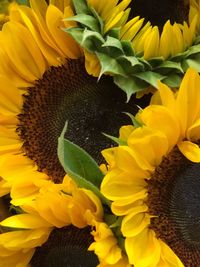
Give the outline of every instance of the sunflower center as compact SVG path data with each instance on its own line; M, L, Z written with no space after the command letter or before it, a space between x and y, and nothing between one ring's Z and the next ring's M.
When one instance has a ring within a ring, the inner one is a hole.
M31 266L34 267L87 267L85 266L92 267L96 267L98 264L98 258L94 253L87 250L89 246L93 240L90 234L90 228L79 229L73 226L67 226L69 227L64 227L60 229L54 229L49 238L47 242L37 249L31 261Z
M171 216L174 221L177 221L177 227L180 231L185 241L195 245L200 245L200 164L193 164L184 170L180 172L179 176L174 181L173 188L171 194L171 202L169 207Z
M99 163L103 162L100 152L104 148L112 146L113 142L103 135L102 132L113 135L117 135L122 122L130 123L129 117L122 112L128 112L135 113L137 109L133 102L126 103L126 96L120 89L115 86L110 77L104 77L98 82L96 78L90 76L86 73L82 59L70 60L60 67L53 67L44 74L42 78L36 82L35 87L28 88L28 92L24 97L24 101L21 113L19 117L18 133L23 142L23 147L26 155L30 158L35 161L40 171L46 172L55 181L61 181L63 177L64 173L57 157L57 151L58 139L66 121L68 121L68 129L65 137L85 149Z
M149 1L143 0L133 0L131 6L131 17L139 16L145 18L145 22L150 21L153 25L158 26L160 30L161 30L166 21L170 20L171 23L177 22L178 23L183 23L183 21L188 21L189 1L181 0L147 0Z
M181 154L178 148L174 148L172 152L166 157L156 169L152 177L148 182L148 187L149 193L148 204L150 213L157 217L152 218L150 227L154 230L158 238L160 238L170 246L186 267L200 266L200 180L199 178L200 164L192 163Z

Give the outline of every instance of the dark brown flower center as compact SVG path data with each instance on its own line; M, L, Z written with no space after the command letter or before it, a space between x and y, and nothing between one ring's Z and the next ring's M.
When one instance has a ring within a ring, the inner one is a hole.
M156 217L151 219L151 228L155 231L158 238L160 238L170 246L186 267L196 267L200 266L200 164L193 163L184 157L177 148L174 148L172 152L168 155L156 169L152 177L148 182L149 195L148 202L149 209L151 214L156 215Z
M146 0L133 0L131 4L131 17L139 16L145 18L145 22L150 21L153 25L158 26L161 31L163 26L169 19L171 23L177 22L178 23L183 23L183 21L188 21L189 1L179 0Z
M73 226L69 226L59 229L55 229L51 234L47 242L43 245L37 249L31 261L31 267L92 267L96 267L98 264L98 258L94 253L87 250L89 246L93 241L89 228L79 229Z
M135 104L131 100L127 105L125 93L115 86L110 77L104 77L99 81L95 78L88 75L84 67L83 59L70 60L60 67L53 67L44 74L42 78L36 82L35 87L29 88L27 93L24 97L24 101L21 113L19 117L18 133L23 142L24 153L30 158L35 161L40 171L46 172L55 181L61 181L63 177L64 173L57 157L57 142L66 121L68 121L68 129L65 137L85 149L99 164L103 161L100 153L102 149L112 146L113 142L103 135L102 132L113 135L117 135L122 122L130 123L129 117L122 112L128 112L135 113L137 109Z

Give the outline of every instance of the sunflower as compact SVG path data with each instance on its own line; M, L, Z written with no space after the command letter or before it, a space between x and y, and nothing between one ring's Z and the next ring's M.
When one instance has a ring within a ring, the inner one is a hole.
M151 105L139 111L134 120L135 126L125 126L121 128L119 140L124 145L104 150L103 154L108 163L108 172L102 182L101 191L108 199L112 200L111 211L122 219L121 228L122 233L125 238L125 248L129 259L129 263L135 266L175 266L180 267L184 266L191 267L200 265L199 210L199 181L198 177L200 158L200 149L199 145L200 135L200 107L199 103L200 95L200 77L195 70L189 69L185 75L178 92L174 93L164 84L160 82L157 94L153 97Z
M58 160L57 153L58 138L67 120L68 128L66 135L68 139L80 145L92 154L100 164L103 160L99 152L104 148L109 147L113 142L104 137L101 132L109 133L118 132L121 122L125 120L130 121L121 111L134 112L135 108L132 104L126 105L126 98L113 83L109 77L104 77L97 84L97 79L89 76L85 69L83 52L77 43L60 28L75 26L74 22L63 21L63 18L71 17L74 13L70 1L50 1L50 5L43 1L30 1L30 7L23 5L13 5L9 14L9 21L3 25L0 35L0 119L0 193L2 205L11 208L11 212L1 212L1 219L10 216L13 210L13 206L21 206L34 200L41 190L52 182L61 184L66 173ZM70 232L70 227L66 230L73 236L75 231ZM88 237L88 232L81 243L85 245L84 241ZM116 3L113 1L112 7L115 12ZM23 253L26 247L21 246ZM50 230L45 233L46 238ZM54 231L59 236L59 231ZM30 258L32 254L27 254ZM17 243L14 249L16 251ZM4 233L0 236L3 238Z
M67 137L76 143L86 148L94 157L98 158L100 149L111 144L100 132L110 133L120 126L119 117L124 119L125 115L120 112L133 110L132 105L125 105L125 95L121 94L109 78L102 79L98 84L96 79L88 75L84 67L84 62L80 48L70 36L62 31L59 27L70 26L72 23L62 21L63 17L71 16L72 12L71 6L67 5L64 8L64 2L60 1L58 7L52 4L47 5L45 1L30 1L31 7L17 5L12 8L10 14L10 21L4 25L0 34L0 52L1 62L0 66L1 82L1 104L0 108L1 118L1 176L6 182L6 186L1 186L2 195L9 192L11 180L18 181L18 179L10 178L16 175L22 178L26 176L27 171L43 179L48 179L47 175L55 181L60 181L65 176L57 158L57 140L66 121L69 121ZM110 110L114 110L118 121L108 114ZM76 141L75 139L74 130L78 132ZM96 149L97 142L101 148ZM10 161L12 166L8 166ZM8 171L14 172L9 174ZM12 77L12 81L8 80Z
M79 22L77 26L64 30L68 33L85 49L86 67L89 74L100 77L104 74L108 74L113 76L115 84L126 92L129 101L131 94L143 92L150 86L157 87L157 80L161 80L170 87L178 88L185 72L190 66L200 71L199 59L200 55L199 45L200 19L200 4L199 0L189 0L191 1L178 0L174 1L166 0L160 4L160 1L156 0L146 2L145 0L131 1L126 11L129 15L120 25L118 24L108 28L105 20L95 8L95 10L98 15L94 15L93 6L88 5L87 0L80 0L85 9L75 9L75 16L66 20ZM118 14L114 14L113 23L118 18ZM73 0L76 8L78 0Z
M126 257L118 246L116 238L103 220L103 208L101 203L97 196L91 191L77 187L75 183L67 176L66 176L61 184L56 184L51 181L47 181L46 184L40 186L40 192L31 200L25 202L14 197L11 202L16 208L20 209L20 214L9 217L0 223L1 227L5 230L9 228L10 232L3 232L0 236L0 266L17 266L18 263L25 267L31 261L32 266L48 266L49 262L59 263L59 266L64 266L66 263L75 266L79 266L80 262L84 262L90 266L97 266L98 260L96 256L90 252L87 252L87 245L91 251L95 250L96 255L99 257L100 263L98 266L129 266ZM35 251L35 248L39 246L36 255L31 259ZM93 229L90 236L90 227L94 228ZM92 244L92 236L94 236L94 241ZM81 244L81 252L78 248ZM82 246L81 241L86 244ZM67 253L68 249L72 252ZM74 226L69 228L70 224ZM19 206L15 206L18 202ZM58 259L56 255L60 255Z

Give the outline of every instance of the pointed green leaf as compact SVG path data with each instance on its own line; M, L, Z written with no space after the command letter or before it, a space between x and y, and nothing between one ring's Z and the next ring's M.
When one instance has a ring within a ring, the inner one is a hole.
M100 77L105 73L109 73L115 75L120 75L126 77L126 73L117 61L117 60L105 54L96 52L96 54L100 62L101 68L100 74L99 77Z
M148 87L148 83L145 82L141 80L136 77L125 77L117 75L115 77L114 75L114 80L115 84L119 87L126 93L127 97L127 102L129 101L131 96L137 92L141 91L146 88Z
M106 47L113 47L119 50L123 53L123 50L120 40L117 39L110 36L107 36L105 43L101 46Z
M99 187L102 181L103 177L103 175L97 164L91 156L85 151L81 148L75 144L64 138L64 135L66 131L67 125L65 125L65 126L58 141L58 155L62 165L66 172L70 171L89 181L95 185Z
M200 54L200 44L192 46L187 50L187 58L196 54Z
M100 28L100 25L99 25L97 20L93 17L89 15L81 14L79 14L69 18L65 18L64 21L75 21L82 24L83 26L87 27L92 30L95 31L99 32Z
M156 88L158 88L158 80L163 80L166 76L160 74L155 72L147 71L146 72L138 73L139 74L134 74L133 76L138 78L141 79L141 80L146 82Z
M163 79L162 82L169 86L169 87L174 88L178 88L181 82L183 77L181 76L183 75L177 74L170 74L170 75Z
M123 48L124 54L129 57L130 56L131 58L131 56L135 57L135 53L133 47L132 48L132 43L130 41L126 40L121 40L121 44Z
M124 112L125 114L129 116L132 121L133 124L136 128L141 127L142 127L143 124L140 123L135 117L135 116L127 112Z
M148 60L149 64L153 67L151 68L154 68L161 65L164 61L164 58L162 57L154 57L156 58L152 58Z
M89 8L91 12L98 22L100 27L100 32L99 33L103 35L104 27L104 21L103 20L96 11L93 7L89 7Z
M72 0L73 4L74 7L77 14L84 14L91 15L90 11L87 5L87 2L84 0Z
M121 56L117 58L117 60L119 63L127 73L127 74L131 74L129 75L139 72L144 71L144 67L141 62L139 62L137 58L132 56Z
M24 5L29 6L29 0L17 0L16 2L21 5Z
M168 61L164 61L164 62L159 65L159 66L154 68L155 71L160 73L161 74L166 75L171 72L178 72L183 73L183 70L180 63L178 62Z
M110 202L100 193L99 189L101 182L103 178L103 174L99 168L96 162L92 159L90 155L82 149L68 140L65 139L64 136L67 126L67 122L58 140L58 157L61 164L66 172L75 182L80 188L85 188L90 190L94 192L101 200L101 201L107 205L110 205Z
M107 32L107 36L114 37L112 38L120 39L120 28L114 28L112 29Z
M200 55L199 55L194 59L190 58L186 59L182 62L185 73L186 71L189 67L195 68L194 69L199 72L200 72Z
M84 29L80 28L73 27L71 28L62 28L62 30L66 32L79 44L81 44L83 39L83 37Z
M98 48L98 46L102 46L102 45L105 41L101 35L100 33L96 32L86 29L85 29L83 33L82 44L84 47L84 43L88 41L89 40L93 42Z
M127 142L121 139L107 134L103 133L103 135L110 139L119 145L124 146L122 145L127 145Z

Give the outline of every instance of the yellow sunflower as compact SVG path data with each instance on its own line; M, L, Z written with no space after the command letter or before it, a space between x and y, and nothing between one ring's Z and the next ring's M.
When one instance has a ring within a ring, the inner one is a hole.
M25 204L31 203L36 205L36 198L43 188L49 188L52 182L61 184L66 173L58 160L57 153L58 138L67 120L68 122L67 138L83 147L93 155L100 164L102 160L100 152L104 147L109 147L112 143L103 136L102 131L111 134L113 130L117 133L121 123L127 117L120 111L134 112L134 107L125 103L126 97L113 84L109 76L97 83L97 79L89 76L84 67L83 51L75 41L60 28L75 26L74 22L62 21L66 18L73 16L71 1L51 1L48 5L45 0L41 1L30 1L30 7L23 5L13 5L9 14L9 21L3 25L0 35L0 118L0 193L2 205L6 212L0 212L0 218L4 219L12 214L13 205L23 207L25 212ZM37 235L38 241L37 245L30 245L26 251L26 244L21 246L16 241L14 249L19 257L30 258L35 247L44 243L50 232L50 227L54 226L63 228L73 220L73 224L78 227L83 227L83 224L79 224L77 209L73 210L73 216L69 218L63 215L63 206L57 211L64 217L60 219L53 215L48 209L47 214L38 207L45 208L42 204L37 207L33 205L30 211L40 219L39 211L45 217L40 220L46 224L39 234L30 232L31 238ZM52 198L51 208L56 209L59 199L46 192L40 200L48 202L48 197ZM11 238L13 234L1 233L2 245L4 236ZM72 237L76 229L71 233L71 227L66 232ZM118 4L114 0L112 6L114 12ZM85 208L82 201L78 211ZM10 249L2 246L2 251ZM88 239L89 233L83 238ZM104 10L100 2L99 6ZM34 224L29 226L31 230ZM39 253L37 248L35 255ZM11 207L11 212L7 211ZM59 230L56 235L60 235Z
M107 22L95 5L89 3L85 0L81 0L81 4L84 8L76 8L79 2L78 0L74 0L75 15L65 21L79 22L76 26L64 30L73 37L84 49L87 72L92 75L101 77L104 74L113 76L114 82L121 89L126 92L128 101L133 94L143 95L146 89L149 93L149 87L157 87L157 79L171 87L178 88L185 72L190 67L194 67L199 73L200 69L199 59L200 55L200 50L199 46L200 40L199 36L200 28L200 4L199 0L192 0L188 1L180 0L173 1L167 0L161 4L159 0L154 0L148 3L144 0L132 1L125 8L123 20L115 23L118 16L118 12L113 19L113 23L107 29ZM129 14L129 16L124 15Z
M119 141L125 144L105 150L103 154L108 163L109 170L104 179L101 186L101 191L108 199L112 200L112 212L122 218L121 229L122 233L125 238L125 248L129 259L129 263L135 266L167 266L192 267L200 265L199 206L199 178L200 149L199 145L200 135L200 77L195 70L189 69L185 75L178 92L174 93L167 86L160 82L158 93L153 99L151 105L139 111L134 120L136 126L122 126Z
M1 97L0 110L1 117L0 122L1 131L0 152L1 179L0 194L2 196L10 192L12 197L13 191L22 193L23 197L32 197L37 191L37 182L50 179L61 181L65 174L57 159L57 140L66 121L69 119L68 138L82 146L98 159L100 150L107 145L111 145L100 132L112 133L113 129L117 132L120 125L119 121L114 120L109 114L109 110L115 110L117 116L124 118L123 114L119 115L120 111L129 111L133 110L131 105L127 108L124 95L119 92L110 79L103 79L98 84L96 79L89 76L85 70L81 50L74 40L60 28L72 26L74 22L63 21L63 19L71 16L73 12L69 1L52 1L48 6L45 1L30 1L31 7L15 5L10 9L10 21L5 23L0 34L0 55L1 59L0 68L0 93ZM111 6L114 12L116 3L113 1ZM100 4L94 2L97 9ZM102 5L102 14L106 13ZM81 132L75 136L74 131ZM96 149L97 142L101 148Z
M99 266L128 267L129 265L126 257L118 246L116 238L103 220L103 208L100 201L93 192L85 189L79 189L73 181L67 175L61 184L56 184L50 181L40 187L40 192L38 192L32 200L23 201L16 198L12 199L11 203L19 207L22 213L9 217L0 223L2 229L11 229L11 231L0 234L0 266L6 266L13 267L19 264L26 267L35 251L36 247L42 246L37 252L31 262L31 266L48 266L49 259L50 255L55 253L58 245L62 251L62 246L68 251L75 241L73 256L70 260L64 251L59 253L59 258L51 256L53 261L61 262L63 261L76 266L76 246L83 242L88 246L90 251L94 250L100 261ZM83 258L82 259L86 263L97 266L98 262L97 258L90 252L86 255L87 249L83 246L78 258L79 265L81 257L88 257L87 261ZM76 233L71 227L73 235L70 236L67 226L71 225L81 229L87 226L93 227L90 238L87 235L91 229ZM54 233L60 229L63 237L59 239ZM46 242L47 249L47 256L43 251ZM94 242L89 246L92 241L92 236L94 236ZM42 250L43 254L40 254Z

